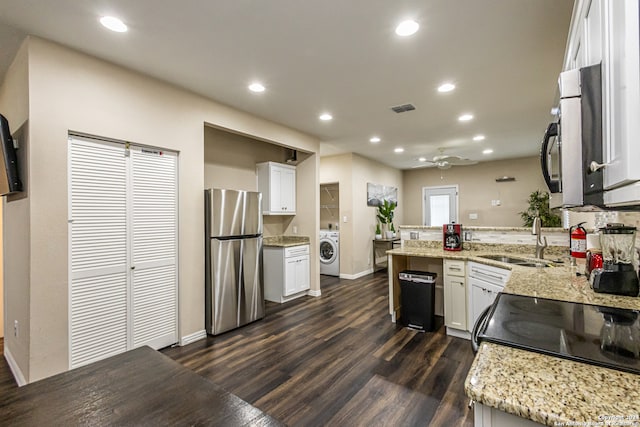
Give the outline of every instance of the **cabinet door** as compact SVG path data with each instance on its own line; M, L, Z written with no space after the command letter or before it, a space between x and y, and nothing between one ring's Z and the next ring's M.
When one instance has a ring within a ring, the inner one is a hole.
M445 276L444 284L445 290L445 320L446 326L457 329L464 330L467 328L466 321L467 314L466 299L466 286L464 277Z
M277 166L271 166L270 171L270 186L269 190L270 196L269 198L270 202L269 210L272 212L279 212L283 211L282 197L283 177L283 169Z
M295 213L296 207L296 178L294 169L286 168L281 168L280 183L280 190L281 210L284 212Z
M469 329L471 329L480 315L484 310L486 308L492 304L500 291L500 288L489 284L483 284L476 281L471 282L472 302L471 313Z
M584 52L583 56L584 66L599 64L602 60L603 43L602 24L602 0L592 0L587 3L583 24L582 43Z
M298 257L285 258L285 265L284 296L288 296L293 294L297 292L296 287L296 274Z
M309 265L309 255L305 256L297 257L299 258L296 263L295 273L296 277L296 292L299 292L307 290L310 288Z
M604 160L608 165L604 170L604 184L606 190L640 180L640 170L637 166L637 162L640 157L640 145L637 141L640 136L640 97L639 32L638 1L606 0L605 39L605 54L603 60L603 69L605 85L604 106L605 115Z

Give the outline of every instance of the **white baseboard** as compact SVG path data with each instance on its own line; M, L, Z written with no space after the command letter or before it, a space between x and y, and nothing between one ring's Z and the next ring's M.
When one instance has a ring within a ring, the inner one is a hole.
M200 330L188 335L181 337L180 344L180 346L184 346L192 343L202 339L205 339L207 336L206 330Z
M471 335L468 331L464 331L460 330L454 328L446 327L446 331L447 335L465 339L469 340L471 339Z
M5 344L4 349L4 354L5 358L16 381L19 387L26 385L27 383L23 374L18 365L7 346Z
M343 279L354 280L367 275L373 273L373 267L369 269L355 274L340 274L339 278Z
M317 290L311 290L307 291L307 295L309 296L316 297L320 297L321 295L321 290L319 289Z

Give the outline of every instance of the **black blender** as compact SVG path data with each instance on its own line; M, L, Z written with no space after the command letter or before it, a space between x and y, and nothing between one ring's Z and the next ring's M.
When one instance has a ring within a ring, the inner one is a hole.
M603 269L596 269L590 273L594 275L592 285L594 292L637 297L639 293L639 282L635 259L635 240L636 228L617 224L607 224L605 228L600 228L600 239L603 261Z

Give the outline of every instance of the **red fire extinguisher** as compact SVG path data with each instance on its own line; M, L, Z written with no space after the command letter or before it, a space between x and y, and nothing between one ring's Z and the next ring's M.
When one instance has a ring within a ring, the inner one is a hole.
M574 226L570 227L570 255L575 258L586 258L586 239L587 231L581 226L586 222L582 222Z

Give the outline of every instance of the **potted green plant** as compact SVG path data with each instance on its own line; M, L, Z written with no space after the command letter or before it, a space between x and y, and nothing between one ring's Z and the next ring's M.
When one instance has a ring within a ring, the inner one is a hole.
M378 221L376 224L375 237L375 239L381 239L382 237L382 233L381 229L380 224Z
M394 211L397 205L396 203L385 199L377 208L377 217L379 221L382 225L388 224L392 227L394 215ZM385 238L389 239L393 238L393 232L390 228L385 231Z
M528 201L529 205L527 210L519 213L524 223L524 227L530 227L533 225L533 221L536 216L540 217L542 227L560 227L562 223L561 216L549 208L549 193L537 190L530 193Z

